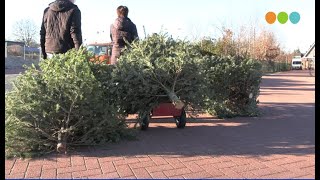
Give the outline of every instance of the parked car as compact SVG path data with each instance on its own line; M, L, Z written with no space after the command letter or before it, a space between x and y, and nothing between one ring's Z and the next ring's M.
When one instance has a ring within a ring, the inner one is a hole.
M292 69L295 69L302 70L302 67L303 63L302 65L302 60L300 56L295 56L292 60L292 66L291 64Z

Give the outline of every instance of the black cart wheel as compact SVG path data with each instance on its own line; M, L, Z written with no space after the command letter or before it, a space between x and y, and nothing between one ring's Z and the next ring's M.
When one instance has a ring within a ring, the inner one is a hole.
M186 114L185 110L182 110L181 115L180 117L175 117L177 128L184 128L186 124Z
M146 115L143 119L141 123L141 130L147 130L149 125L149 123L150 115Z

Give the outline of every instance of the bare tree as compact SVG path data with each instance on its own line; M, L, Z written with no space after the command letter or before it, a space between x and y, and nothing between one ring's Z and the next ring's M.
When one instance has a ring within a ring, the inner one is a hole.
M16 21L14 25L13 26L13 30L12 34L16 39L14 40L25 42L26 46L33 46L37 44L36 42L37 42L36 40L38 36L38 29L34 22L32 20L28 19L21 19L23 20Z
M255 57L260 60L266 60L271 61L273 60L279 55L280 51L280 44L279 44L275 35L273 32L262 29L262 30L258 35L254 42L255 46L254 47L254 57Z

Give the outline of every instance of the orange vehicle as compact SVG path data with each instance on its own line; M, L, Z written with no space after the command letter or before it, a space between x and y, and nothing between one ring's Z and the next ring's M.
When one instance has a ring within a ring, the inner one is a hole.
M92 43L87 45L87 50L92 52L94 53L94 57L89 60L95 62L99 63L103 63L110 64L110 60L112 49L112 43Z

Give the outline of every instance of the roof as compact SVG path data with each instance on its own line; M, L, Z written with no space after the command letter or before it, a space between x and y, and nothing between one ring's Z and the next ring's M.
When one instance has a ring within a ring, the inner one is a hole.
M310 47L306 54L302 57L304 58L308 58L307 57L313 49L314 47L315 49L315 41Z
M9 47L9 45L12 45L18 44L23 46L26 44L24 42L12 41L5 41Z

